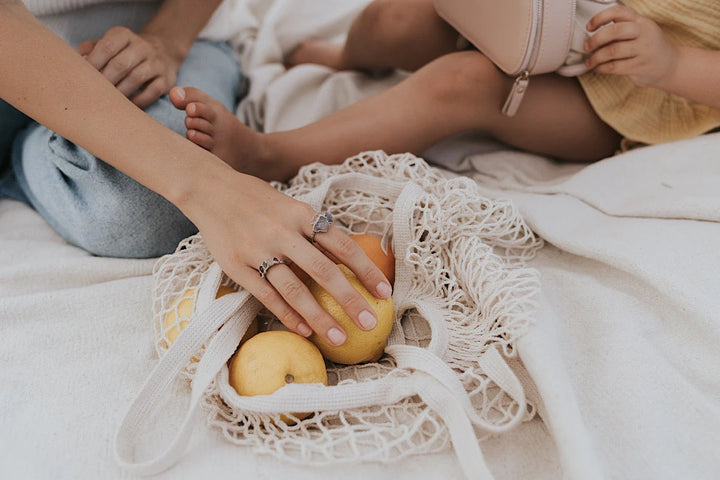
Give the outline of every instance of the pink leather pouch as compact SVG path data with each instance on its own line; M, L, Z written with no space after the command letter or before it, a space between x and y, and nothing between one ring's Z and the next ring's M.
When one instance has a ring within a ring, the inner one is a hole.
M585 25L594 14L620 3L616 0L434 0L437 13L508 75L516 77L515 83L503 107L503 113L511 117L517 112L532 75L553 72L569 76L585 73L583 43L588 36Z

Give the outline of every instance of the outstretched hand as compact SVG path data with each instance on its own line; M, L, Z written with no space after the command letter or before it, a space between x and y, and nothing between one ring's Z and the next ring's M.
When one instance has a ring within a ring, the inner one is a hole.
M596 33L585 42L585 50L591 53L585 64L599 74L626 75L636 86L655 86L662 83L674 73L678 60L678 49L665 35L655 22L624 6L615 6L599 13L592 18L587 25L587 31Z
M258 299L289 329L303 336L309 336L314 331L334 345L345 343L347 335L334 318L319 306L307 287L290 268L290 262L308 274L330 293L361 329L368 330L374 327L377 320L372 308L350 283L329 255L350 268L371 293L380 299L391 296L391 286L382 273L355 242L332 224L326 232L315 235L316 244L312 244L314 210L309 205L282 194L260 179L237 172L228 167L226 172L206 183L208 190L198 195L194 193L183 204L183 210L199 229L211 254L229 276ZM262 262L274 257L288 263L273 265L262 279L257 269Z
M140 108L145 108L169 91L176 83L178 71L185 57L162 37L147 33L137 34L124 27L112 27L102 38L83 42L78 46L77 51L82 55L128 98Z

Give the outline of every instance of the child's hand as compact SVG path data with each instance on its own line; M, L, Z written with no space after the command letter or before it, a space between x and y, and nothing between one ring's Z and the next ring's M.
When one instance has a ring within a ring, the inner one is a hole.
M585 51L592 52L585 64L597 73L603 74L626 75L637 86L656 86L672 75L677 63L678 49L663 33L659 26L653 21L624 6L616 6L603 11L593 17L587 24L587 31L592 32L599 30L584 43Z
M124 27L112 27L102 38L83 42L78 46L77 51L82 55L127 97L140 108L144 108L153 103L161 96L167 93L171 87L175 85L178 71L183 60L182 55L174 51L169 42L159 36L141 33L137 34Z

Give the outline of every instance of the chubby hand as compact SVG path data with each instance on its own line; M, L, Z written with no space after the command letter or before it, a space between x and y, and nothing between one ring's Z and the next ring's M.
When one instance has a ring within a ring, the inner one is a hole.
M314 236L316 243L311 242L313 235L313 220L316 213L309 205L282 194L260 179L240 173L228 167L201 182L200 190L190 195L181 208L194 222L199 229L211 254L229 276L256 297L290 330L307 337L314 331L334 345L345 343L347 334L334 318L320 307L306 285L296 274L298 268L314 279L331 294L361 329L368 330L374 327L377 320L373 310L362 295L353 287L331 257L349 267L376 298L390 297L392 287L381 271L365 254L359 245L334 225ZM262 279L257 269L264 261L275 257L284 262L271 265Z
M585 50L591 53L585 64L597 73L627 76L637 86L656 86L671 76L676 67L678 56L678 49L664 34L658 25L653 21L624 6L615 6L601 12L594 16L587 24L587 31L596 33L585 42Z
M146 108L175 85L178 71L184 59L183 55L161 37L143 33L137 34L124 27L118 26L109 29L102 38L81 43L76 50L83 56L126 96L140 108Z

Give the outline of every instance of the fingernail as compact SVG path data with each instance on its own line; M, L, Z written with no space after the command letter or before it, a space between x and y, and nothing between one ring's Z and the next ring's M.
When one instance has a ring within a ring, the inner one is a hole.
M312 335L313 331L312 330L308 325L304 323L300 323L297 327L298 332L303 336L307 337L311 335Z
M333 327L328 331L327 335L329 339L333 344L337 346L341 345L345 342L346 338L346 334L337 328Z
M377 320L373 314L367 310L363 310L358 316L358 319L362 327L366 330L370 330L374 328L377 324Z
M389 283L385 282L381 282L376 286L376 290L377 292L380 296L379 298L385 299L390 297L392 294L392 288Z
M186 95L186 94L183 88L179 87L175 87L177 88L175 89L177 94L180 98L181 99L185 99Z
M583 47L585 51L588 51L589 50L589 46L587 41L583 43Z

